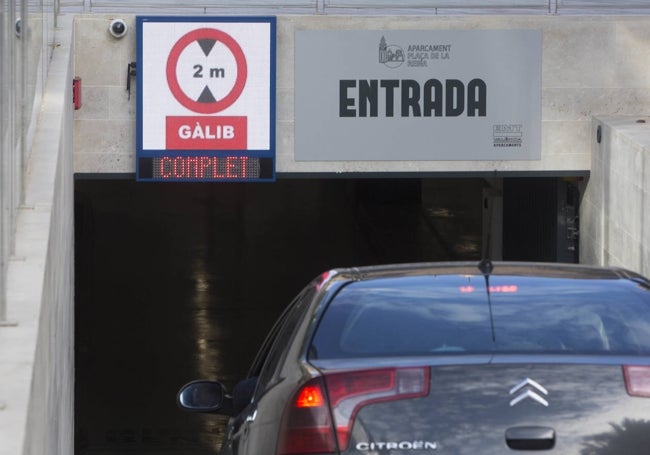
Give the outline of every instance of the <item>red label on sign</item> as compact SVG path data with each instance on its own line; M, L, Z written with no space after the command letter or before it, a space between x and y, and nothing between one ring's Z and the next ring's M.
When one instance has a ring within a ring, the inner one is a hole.
M166 117L166 150L247 150L247 117L191 116L178 117Z

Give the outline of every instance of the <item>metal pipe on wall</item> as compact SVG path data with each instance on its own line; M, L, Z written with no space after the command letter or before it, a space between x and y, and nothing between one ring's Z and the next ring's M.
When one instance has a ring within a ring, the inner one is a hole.
M14 42L15 0L1 0L0 35L0 104L1 108L0 113L0 325L5 325L7 320L7 302L6 285L8 262L11 252L14 213L13 212L14 178L13 173L15 124L14 119L15 104L13 100L13 86L15 73Z
M48 48L48 38L54 31L54 16L60 4L60 0L42 1L37 5L30 4L29 0L0 0L0 107L0 189L0 326L15 325L7 321L8 302L7 293L7 276L10 259L13 253L18 208L24 203L24 178L31 141L28 137L36 125L35 111L42 95L40 85L36 80L39 60L44 63L42 70L44 76L47 72L48 60L44 50ZM30 18L34 19L37 25L41 30L30 29Z

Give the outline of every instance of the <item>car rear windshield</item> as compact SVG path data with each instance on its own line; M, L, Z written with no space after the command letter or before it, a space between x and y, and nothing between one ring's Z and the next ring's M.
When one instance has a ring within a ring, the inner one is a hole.
M579 279L491 276L488 287L483 276L447 276L385 278L352 283L342 289L328 306L316 331L310 351L310 358L329 359L388 356L502 353L555 353L645 355L650 354L650 293L647 287L628 280Z

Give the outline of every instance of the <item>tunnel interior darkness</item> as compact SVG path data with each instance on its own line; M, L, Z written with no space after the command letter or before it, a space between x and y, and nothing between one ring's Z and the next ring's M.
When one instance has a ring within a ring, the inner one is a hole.
M182 384L197 378L219 379L230 388L243 376L274 319L307 282L325 270L336 267L414 261L480 259L482 179L448 180L403 179L280 179L274 184L143 184L124 179L76 179L75 184L75 278L76 337L75 443L77 455L98 453L179 454L215 454L226 421L222 417L182 413L175 405L175 395Z

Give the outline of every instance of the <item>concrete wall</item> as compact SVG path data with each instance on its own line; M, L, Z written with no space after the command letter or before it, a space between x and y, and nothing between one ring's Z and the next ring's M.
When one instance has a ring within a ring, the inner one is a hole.
M592 145L591 176L581 206L581 262L592 264L621 266L638 272L646 276L650 276L650 117L604 117L594 119L592 123Z
M278 16L277 57L277 172L357 172L398 171L403 172L488 171L559 171L588 170L591 165L591 119L593 115L639 115L645 113L650 100L650 16L607 17L505 16L424 17L300 16ZM353 162L294 162L294 32L299 29L541 29L543 33L542 127L542 159L538 161L521 161ZM135 16L123 16L132 29L123 40L114 40L107 32L111 16L83 15L75 19L76 44L75 71L84 81L84 107L75 113L75 172L102 173L132 173L135 169L135 126L136 107L135 86L129 101L126 89L126 65L135 59Z
M73 291L74 231L72 155L72 106L71 95L72 67L72 25L62 20L62 27L56 32L54 49L25 180L25 202L18 212L15 251L9 265L7 285L8 317L17 326L0 328L0 376L2 380L0 414L0 455L35 454L69 455L73 453L74 395L74 304Z

